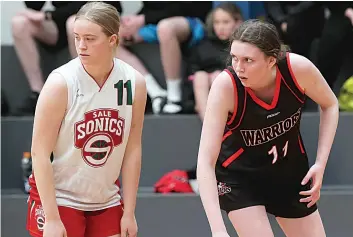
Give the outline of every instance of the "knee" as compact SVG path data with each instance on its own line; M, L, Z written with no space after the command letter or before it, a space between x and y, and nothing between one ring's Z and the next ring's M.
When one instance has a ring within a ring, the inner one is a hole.
M12 33L13 37L18 39L23 38L31 34L30 28L31 22L26 16L18 15L17 15L13 17L11 23Z
M69 17L66 22L66 27L67 35L68 37L72 37L74 33L74 31L73 33L75 19L76 15L73 15Z
M157 26L157 32L160 43L161 42L169 41L172 38L176 37L175 30L174 31L174 26L170 20L171 19L164 19L160 21Z

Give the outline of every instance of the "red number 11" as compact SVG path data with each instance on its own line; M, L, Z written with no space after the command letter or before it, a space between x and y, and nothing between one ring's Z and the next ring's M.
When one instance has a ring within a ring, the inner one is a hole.
M273 154L274 157L272 163L273 164L277 161L278 157L278 155L277 146L274 145L268 152L269 155ZM283 150L283 157L285 157L287 153L288 145L288 140L285 145L282 150Z

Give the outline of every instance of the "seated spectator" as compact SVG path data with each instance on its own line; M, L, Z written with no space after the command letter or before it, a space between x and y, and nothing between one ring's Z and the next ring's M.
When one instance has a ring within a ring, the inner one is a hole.
M228 40L234 30L244 21L240 9L233 3L229 3L225 2L220 4L211 11L207 20L208 38L203 40L198 45L191 48L190 55L191 70L194 74L190 76L193 79L196 103L196 107L202 121L203 119L210 86L212 82L222 69L223 70L226 66L226 60L230 57L227 52ZM196 180L196 166L195 166L189 170L174 170L165 174L158 180L154 186L154 191L160 193L179 192L186 193L193 192L198 193L198 188Z
M307 1L299 2L301 1L288 1L276 2L270 1L268 2L264 1L267 16L277 28L285 44L289 45L292 52L302 55L306 57L310 58L310 51L311 45L314 39L320 37L325 19L324 10L321 3L317 2Z
M44 80L40 66L40 58L39 51L36 44L36 39L40 42L44 48L50 51L57 51L67 46L67 37L73 37L73 32L71 35L67 35L66 26L66 22L69 17L77 12L79 8L86 2L56 1L51 2L56 9L53 11L45 11L41 10L45 3L45 1L25 1L27 8L14 16L12 20L12 32L14 39L14 44L17 55L29 83L31 91L29 98L25 101L23 105L12 114L16 116L30 115L34 115L36 105L39 94L44 84Z
M348 53L353 54L353 2L324 2L323 4L330 10L330 17L326 20L319 43L317 55L317 60L316 65L332 89L337 79L345 57Z
M230 46L228 41L231 34L243 21L242 15L240 10L234 3L224 2L215 7L210 14L207 21L208 37L195 46L191 49L189 61L190 65L191 73L190 79L193 80L193 85L196 105L195 108L202 122L204 117L209 90L213 81L226 66L226 60L229 55L226 48Z
M152 100L152 108L154 113L178 113L182 112L181 100L182 96L181 86L182 82L181 74L181 63L182 55L181 44L188 46L194 45L204 38L205 34L203 24L207 14L212 7L212 2L177 2L173 1L167 2L157 2L143 1L143 7L137 15L123 16L122 18L121 31L120 35L122 39L121 46L125 45L125 47L120 47L117 56L137 69L146 78L147 89L148 93ZM165 90L161 87L139 59L128 50L126 48L128 46L139 42L158 43L160 44L161 59L166 80L167 90Z

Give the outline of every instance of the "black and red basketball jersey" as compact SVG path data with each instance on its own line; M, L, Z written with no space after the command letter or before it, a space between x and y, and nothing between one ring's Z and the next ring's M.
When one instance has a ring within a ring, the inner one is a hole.
M272 176L276 178L277 174L290 176L307 171L308 163L306 154L300 134L300 120L305 99L305 95L303 91L299 86L291 70L289 56L288 52L286 57L278 62L277 68L276 85L275 93L271 104L268 104L256 97L250 88L244 87L231 67L225 70L232 79L236 97L235 100L234 112L230 114L226 125L220 152L217 162L216 169L216 175L218 180L230 182L237 182L242 179L248 179L249 177L260 180L266 177Z

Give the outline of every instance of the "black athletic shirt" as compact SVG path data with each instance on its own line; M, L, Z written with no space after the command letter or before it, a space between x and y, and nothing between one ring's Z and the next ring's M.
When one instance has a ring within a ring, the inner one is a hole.
M252 181L265 182L271 182L275 180L286 182L297 182L301 180L308 170L308 161L300 133L300 120L305 99L305 95L303 91L299 86L291 69L289 57L289 53L287 53L285 58L280 60L277 66L276 87L274 96L271 104L268 104L257 98L255 94L250 89L243 86L232 68L225 69L232 79L235 92L235 104L233 114L229 114L224 134L220 152L216 166L216 180L236 184L241 184Z

